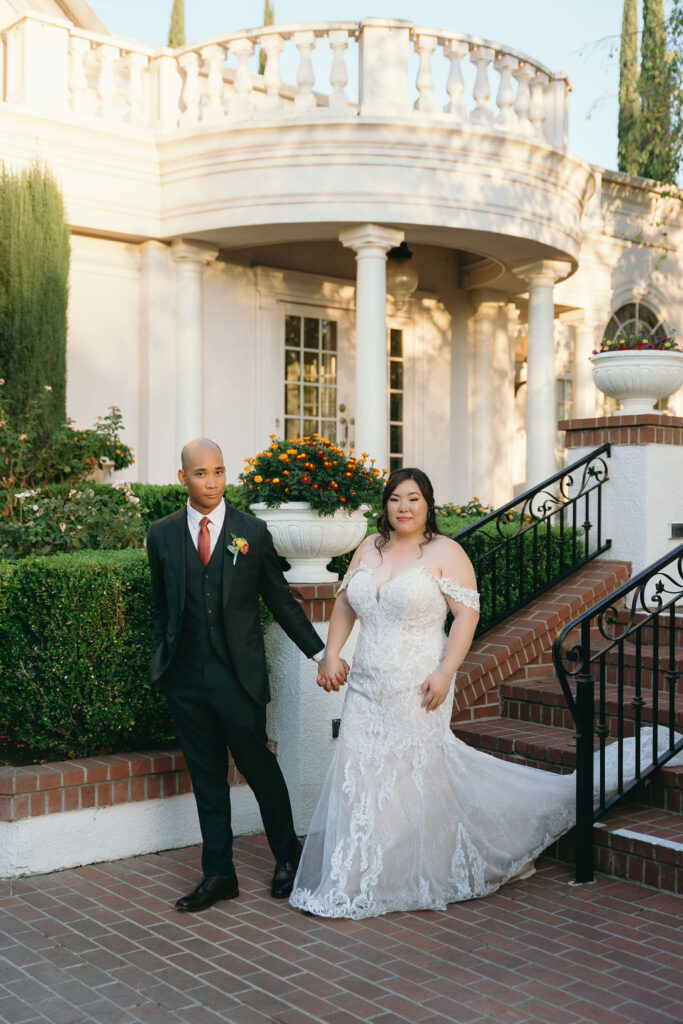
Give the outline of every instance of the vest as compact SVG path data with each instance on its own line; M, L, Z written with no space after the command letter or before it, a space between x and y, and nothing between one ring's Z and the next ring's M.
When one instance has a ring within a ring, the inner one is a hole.
M201 669L213 651L217 654L227 667L232 669L232 662L226 638L223 620L223 572L225 524L221 531L208 564L204 566L194 545L189 529L185 529L185 595L182 625L177 650L184 661Z

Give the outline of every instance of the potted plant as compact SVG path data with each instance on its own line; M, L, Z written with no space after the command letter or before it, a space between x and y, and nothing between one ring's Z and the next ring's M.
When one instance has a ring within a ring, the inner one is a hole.
M621 402L620 414L651 413L656 402L671 396L683 385L683 352L673 337L662 332L649 334L640 333L603 340L599 349L595 350L590 358L593 364L592 378L600 391Z
M365 515L372 503L378 501L387 471L377 469L367 453L347 456L341 448L318 434L290 440L279 439L273 434L268 448L247 460L240 478L250 500L250 507L256 515L266 521L279 554L291 563L285 575L290 582L311 583L334 581L339 577L325 568L331 558L355 548L365 536L367 525Z

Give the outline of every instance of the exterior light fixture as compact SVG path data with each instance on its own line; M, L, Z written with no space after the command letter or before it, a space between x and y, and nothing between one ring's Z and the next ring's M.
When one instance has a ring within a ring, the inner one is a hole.
M398 306L401 307L405 305L418 287L418 275L414 264L410 262L413 255L404 240L400 245L389 250L387 254L387 292L393 296Z

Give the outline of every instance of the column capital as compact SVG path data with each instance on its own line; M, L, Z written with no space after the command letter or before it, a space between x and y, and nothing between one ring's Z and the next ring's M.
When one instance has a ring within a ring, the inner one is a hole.
M209 263L215 260L219 254L219 249L207 243L179 238L173 240L171 247L171 251L176 264L189 263L201 266Z
M366 250L376 250L385 256L389 249L399 246L404 239L405 235L403 231L370 223L347 228L340 232L339 239L343 246L355 250L357 255Z
M544 284L553 286L559 281L568 277L572 269L571 262L563 260L549 260L542 259L521 263L513 266L513 272L529 284Z

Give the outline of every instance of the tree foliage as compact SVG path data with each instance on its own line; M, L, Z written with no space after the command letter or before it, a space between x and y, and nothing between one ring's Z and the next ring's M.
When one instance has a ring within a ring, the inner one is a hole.
M680 149L680 128L676 139L670 104L676 100L673 94L676 84L674 79L676 66L667 46L667 25L664 17L663 0L644 0L643 11L643 30L641 42L641 64L639 87L641 101L640 120L640 155L638 172L641 176L672 184L678 168Z
M68 283L70 247L62 197L57 183L47 169L36 163L24 172L13 172L3 166L0 176L0 378L4 380L3 401L6 410L20 418L26 414L29 404L42 387L50 386L52 395L46 426L58 429L66 421L66 348Z
M275 16L274 6L271 6L270 0L265 0L263 19L263 25L268 26L273 25ZM265 71L267 60L267 56L262 47L259 56L259 74L263 75Z
M172 9L168 40L168 47L178 48L185 45L185 21L184 0L174 0Z
M625 0L622 23L620 59L618 142L618 169L629 174L638 174L638 143L637 136L640 107L638 52L638 23L637 0Z
M620 60L619 149L618 168L627 173L654 179L668 185L675 184L681 162L683 141L683 0L672 0L668 19L665 15L663 0L643 0L643 26L640 44L640 68L637 72L637 0L624 0Z

